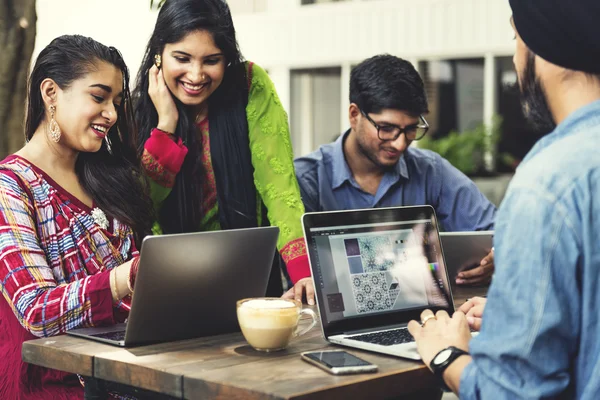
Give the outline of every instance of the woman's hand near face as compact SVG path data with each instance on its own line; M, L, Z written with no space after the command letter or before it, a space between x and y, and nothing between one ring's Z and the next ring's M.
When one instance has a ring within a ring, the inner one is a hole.
M158 123L157 128L168 133L174 133L176 129L178 120L178 111L171 94L165 82L163 75L162 70L153 65L148 72L149 78L149 84L148 93L158 113Z

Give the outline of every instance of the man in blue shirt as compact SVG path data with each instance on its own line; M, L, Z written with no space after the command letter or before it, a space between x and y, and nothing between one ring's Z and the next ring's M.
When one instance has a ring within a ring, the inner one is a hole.
M408 328L415 338L423 360L441 381L464 399L568 398L600 399L600 208L600 98L600 1L589 0L510 0L516 37L516 52L513 60L518 74L524 109L530 120L552 132L538 141L518 169L499 211L495 227L495 254L496 270L487 301L480 299L468 302L451 319L445 311L434 314L427 309L421 316L421 324L412 320ZM480 334L471 340L468 323L482 328Z
M349 116L350 128L333 143L322 146L315 152L295 160L296 173L306 211L321 211L429 204L433 206L443 229L447 231L468 231L492 229L496 210L471 180L436 153L426 150L410 147L413 140L419 140L427 133L428 125L423 115L428 109L423 81L411 63L391 55L378 55L364 61L353 69L350 80L350 99ZM479 267L462 273L456 281L460 284L470 284L488 282L493 272L493 257L491 253Z

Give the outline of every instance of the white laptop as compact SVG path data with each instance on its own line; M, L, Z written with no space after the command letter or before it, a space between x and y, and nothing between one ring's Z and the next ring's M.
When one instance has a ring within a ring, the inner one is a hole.
M420 320L420 313L425 309L446 310L451 316L454 311L454 304L439 237L437 219L433 208L429 206L418 206L312 213L303 215L303 224L324 338L332 343L416 360L420 359L415 342L406 327L410 320Z

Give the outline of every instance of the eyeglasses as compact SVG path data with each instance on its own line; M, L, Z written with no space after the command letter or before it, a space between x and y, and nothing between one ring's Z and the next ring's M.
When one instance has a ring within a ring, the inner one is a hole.
M422 115L419 115L420 123L407 126L403 128L395 125L379 125L365 113L362 109L361 112L366 118L377 130L378 136L381 141L395 141L403 132L407 139L413 141L422 139L429 129L429 125Z

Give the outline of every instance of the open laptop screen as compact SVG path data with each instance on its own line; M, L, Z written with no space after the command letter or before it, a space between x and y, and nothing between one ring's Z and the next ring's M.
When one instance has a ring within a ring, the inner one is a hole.
M452 301L438 234L435 214L430 207L391 208L340 212L346 218L339 218L339 213L327 213L307 214L304 222L310 258L323 325L332 328L336 327L344 331L404 323L418 316L424 308L451 310Z

